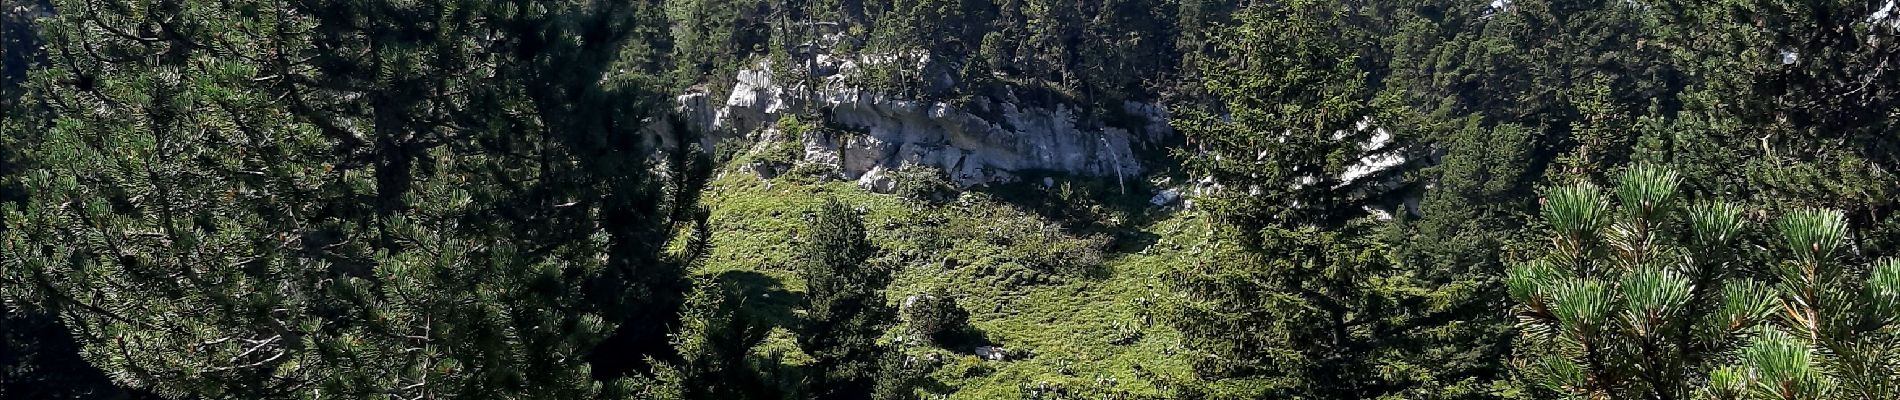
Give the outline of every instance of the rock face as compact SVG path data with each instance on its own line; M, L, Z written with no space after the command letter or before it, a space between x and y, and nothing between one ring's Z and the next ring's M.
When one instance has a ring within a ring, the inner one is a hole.
M963 186L1012 181L1023 171L1039 170L1091 176L1113 176L1137 180L1143 169L1132 150L1170 135L1165 108L1152 104L1129 102L1120 110L1101 111L1092 114L1121 113L1138 124L1128 127L1109 126L1096 118L1083 118L1077 108L1066 104L1031 106L1017 100L1013 90L976 96L965 106L910 100L862 89L850 83L865 59L847 60L817 55L813 85L786 86L775 81L768 64L760 63L739 72L731 93L721 104L707 104L705 95L681 95L682 113L708 131L728 135L754 135L762 140L802 140L805 162L832 163L844 176L872 189L889 188L888 173L906 165L934 166L946 171L951 181ZM803 138L777 138L774 125L784 113L797 109L818 109L833 124L859 133L851 135L807 135Z
M1180 192L1175 189L1163 189L1150 198L1150 204L1154 206L1165 206L1171 204L1180 198Z

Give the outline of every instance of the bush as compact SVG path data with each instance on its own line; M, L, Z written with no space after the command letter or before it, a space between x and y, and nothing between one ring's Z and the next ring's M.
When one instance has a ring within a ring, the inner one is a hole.
M916 165L905 165L893 172L891 177L895 185L893 191L896 195L907 200L933 203L945 201L953 197L956 192L956 186L949 181L946 172L936 168Z
M755 147L750 158L754 168L772 168L782 171L796 167L804 156L803 137L813 130L812 125L800 122L795 116L785 115L777 122L776 127L779 133L776 138L760 133L757 138L747 140ZM774 174L761 175L769 176Z
M835 165L824 163L802 162L793 165L785 174L786 177L800 183L822 183L838 177L842 174L839 168Z
M910 333L926 338L938 346L947 348L962 344L967 337L970 313L961 307L947 291L940 287L923 294L915 295L907 299L903 311Z
M794 140L778 140L763 145L754 156L753 160L758 163L789 166L803 159L803 148L802 143Z
M809 134L815 133L819 130L816 125L802 121L794 115L788 113L782 116L776 123L776 127L783 135L786 140L794 142L800 142Z
M937 231L941 238L920 237L916 240L921 248L940 241L952 247L950 251L961 262L990 269L981 276L997 278L1006 288L1078 277L1097 277L1104 271L1102 267L1111 239L1102 234L1080 235L1069 232L1060 225L1044 221L1034 215L1009 207L976 206L961 202L949 212L962 213L963 217L945 219ZM987 195L977 192L964 193L964 199L985 199Z
M1064 276L1085 276L1097 273L1105 258L1103 254L1108 244L1108 238L1097 235L1076 237L1065 233L1059 226L1045 223L1024 223L995 226L998 237L991 238L993 242L1000 242L1003 254L1036 270Z
M935 382L929 375L943 367L944 361L942 355L928 352L920 354L902 349L895 349L887 354L881 359L874 384L872 399L881 400L902 400L919 398L919 389L942 386L941 382ZM925 392L926 396L933 394Z

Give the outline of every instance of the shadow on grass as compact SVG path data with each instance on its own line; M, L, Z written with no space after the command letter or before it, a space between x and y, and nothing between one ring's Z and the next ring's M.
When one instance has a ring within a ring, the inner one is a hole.
M989 337L988 333L972 325L967 325L950 332L945 332L932 339L935 344L946 350L961 354L976 355L979 347L998 345Z
M731 270L720 273L713 280L726 289L729 295L735 295L742 299L745 308L749 315L773 326L795 329L798 319L794 311L803 301L802 294L791 292L785 288L780 279L753 271Z
M1117 183L1115 178L1087 177L1050 173L1027 172L1019 182L974 188L1004 202L1035 214L1062 227L1068 233L1080 235L1105 234L1112 238L1109 249L1118 252L1132 252L1146 248L1159 240L1159 236L1138 228L1166 215L1148 203L1154 191L1145 180L1133 179ZM1045 178L1054 186L1044 186Z

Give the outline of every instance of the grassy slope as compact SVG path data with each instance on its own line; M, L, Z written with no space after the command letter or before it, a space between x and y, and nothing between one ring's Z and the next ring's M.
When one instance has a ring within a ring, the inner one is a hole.
M802 283L792 269L796 238L804 228L807 212L829 195L863 209L869 235L884 251L876 261L897 267L899 272L887 296L895 305L908 295L942 284L970 311L972 324L990 342L1030 356L1001 362L980 362L970 347L949 349L911 348L913 354L937 353L944 361L928 390L955 398L1025 398L1024 386L1065 387L1077 396L1105 389L1145 397L1164 395L1159 383L1187 373L1176 335L1157 321L1145 324L1141 310L1160 299L1160 274L1186 254L1200 222L1190 213L1155 216L1143 208L1145 197L1090 195L1065 183L1056 191L1028 185L991 193L971 192L945 204L922 204L862 191L847 183L799 183L781 177L768 183L751 174L734 172L717 179L706 197L715 234L714 253L697 275L702 278L741 281L751 288L747 302L786 327L795 320ZM1093 252L1051 249L1086 247L1090 243L1105 243L1100 265L1083 272L1036 266L1053 260L1089 260ZM778 332L763 348L796 351L787 332ZM1099 203L1075 204L1059 199L1114 197L1119 208Z

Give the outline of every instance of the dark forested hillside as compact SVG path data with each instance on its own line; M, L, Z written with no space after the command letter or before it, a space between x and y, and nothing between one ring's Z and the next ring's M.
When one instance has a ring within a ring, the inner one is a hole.
M977 0L472 0L412 1L5 0L0 13L0 399L114 399L634 399L1883 399L1900 398L1900 8L1893 1Z

